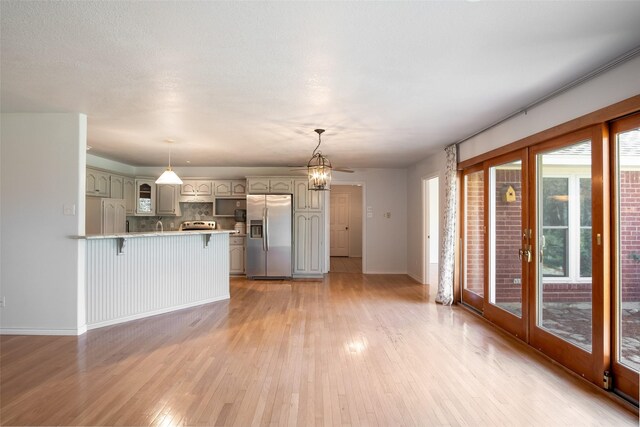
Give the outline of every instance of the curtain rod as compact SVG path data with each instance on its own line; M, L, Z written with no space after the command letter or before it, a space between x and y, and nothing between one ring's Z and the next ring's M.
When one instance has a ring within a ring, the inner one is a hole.
M527 111L571 89L584 83L589 80L610 70L640 54L640 45L620 56L600 67L577 79L538 99L503 118L462 139L454 143L457 146L466 141L497 126L518 115L527 113Z

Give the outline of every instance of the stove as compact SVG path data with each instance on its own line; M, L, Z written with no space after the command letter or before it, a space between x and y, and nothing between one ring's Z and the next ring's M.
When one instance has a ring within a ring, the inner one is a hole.
M216 221L186 221L181 224L179 229L180 231L195 230L216 230Z

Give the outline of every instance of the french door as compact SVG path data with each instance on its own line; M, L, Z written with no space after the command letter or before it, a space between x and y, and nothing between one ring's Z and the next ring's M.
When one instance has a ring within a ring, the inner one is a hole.
M612 307L611 338L612 336L611 369L614 377L613 386L616 390L634 400L638 401L640 363L640 113L614 122L611 129L612 187L612 248L612 280L613 288L611 293Z
M602 202L608 199L608 155L603 139L604 130L602 126L594 126L529 148L530 189L530 217L532 261L529 273L533 279L529 287L529 343L592 382L602 387L604 373L609 362L608 317L609 293L604 281L608 274L608 232L609 228L608 205Z
M484 307L485 285L486 280L485 255L486 226L485 221L485 183L483 166L479 165L465 171L462 176L464 197L462 203L463 220L462 227L462 233L464 241L464 246L462 256L462 302L482 312Z
M528 226L528 210L527 153L526 149L493 159L485 163L484 167L487 178L487 193L488 197L486 222L487 238L487 261L488 279L485 283L484 316L522 340L527 340L528 299L529 265L532 260L530 244L531 235Z

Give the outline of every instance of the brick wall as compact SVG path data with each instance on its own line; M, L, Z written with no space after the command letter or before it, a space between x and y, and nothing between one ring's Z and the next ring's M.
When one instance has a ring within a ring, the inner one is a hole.
M621 216L620 229L621 236L620 243L620 252L622 296L623 302L640 302L640 171L627 171L621 173L620 192L620 218ZM637 259L633 260L634 253Z

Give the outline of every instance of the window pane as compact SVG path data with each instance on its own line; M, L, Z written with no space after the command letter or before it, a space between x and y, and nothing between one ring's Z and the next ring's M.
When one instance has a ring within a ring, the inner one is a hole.
M618 135L618 189L619 211L618 262L617 269L619 288L617 297L619 310L618 346L619 362L636 371L640 371L640 129L635 129Z
M591 228L582 228L580 231L580 277L592 277L592 232Z
M544 239L542 272L544 277L566 277L568 272L567 259L567 237L568 229L564 228L558 229L547 229L545 228L543 232Z
M580 178L580 226L592 226L591 211L591 178Z
M543 226L568 226L568 178L543 178Z
M484 241L485 237L484 228L484 172L480 171L466 175L465 180L465 237L466 247L464 260L465 264L464 286L468 290L482 296L484 295Z

